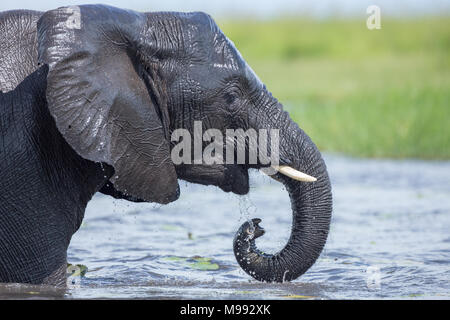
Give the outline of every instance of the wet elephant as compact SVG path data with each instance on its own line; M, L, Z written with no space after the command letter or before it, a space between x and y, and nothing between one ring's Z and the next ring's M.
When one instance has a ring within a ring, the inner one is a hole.
M245 223L236 234L234 249L237 260L244 270L259 281L290 281L304 273L318 258L326 241L332 212L331 188L325 164L316 146L289 116L255 74L232 43L221 31L211 17L203 13L142 13L98 5L86 5L60 8L43 13L27 11L5 12L0 17L0 28L16 30L5 39L1 39L0 82L2 86L0 128L0 167L2 174L0 185L0 282L56 283L60 281L70 239L80 226L87 203L97 191L133 201L168 203L179 198L178 179L220 187L223 191L245 194L249 191L248 170L272 166L278 171L272 177L284 184L290 196L293 212L293 224L290 238L283 250L273 255L261 253L253 241L264 233L257 219ZM227 129L258 130L278 129L279 135L279 162L275 164L264 162L258 158L254 163L173 163L171 153L174 147L171 134L178 129L185 129L194 136L195 122L201 122L202 129L213 129L226 135ZM18 47L26 48L19 53L14 50Z

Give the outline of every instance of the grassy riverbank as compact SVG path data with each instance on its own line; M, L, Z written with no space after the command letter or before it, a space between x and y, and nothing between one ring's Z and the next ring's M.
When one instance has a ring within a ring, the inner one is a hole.
M321 150L346 153L354 156L399 158L406 157L433 159L450 159L450 18L413 20L382 20L382 30L368 31L364 21L313 21L301 19L286 19L275 21L218 21L224 32L235 44L247 61L270 90L285 106L292 116L317 144Z

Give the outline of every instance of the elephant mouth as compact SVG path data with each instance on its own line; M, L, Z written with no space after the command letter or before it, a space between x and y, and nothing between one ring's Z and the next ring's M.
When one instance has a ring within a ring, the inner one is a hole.
M225 192L232 192L238 195L246 195L249 191L249 181L248 166L232 164L226 165L221 164L205 165L185 164L181 164L176 166L177 175L179 179L193 183L204 185L211 185L216 186Z
M248 167L241 165L227 165L225 168L223 182L219 186L223 191L228 192L232 192L238 195L246 195L249 191L249 180Z
M230 165L225 167L225 173L223 181L219 186L223 191L228 192L232 192L238 195L246 195L249 191L249 175L248 173L249 167L242 165ZM304 182L314 182L318 179L307 174L297 170L289 166L284 165L282 166L272 166L272 169L279 173L292 179L293 180ZM277 180L276 175L271 177ZM255 169L261 169L260 167Z

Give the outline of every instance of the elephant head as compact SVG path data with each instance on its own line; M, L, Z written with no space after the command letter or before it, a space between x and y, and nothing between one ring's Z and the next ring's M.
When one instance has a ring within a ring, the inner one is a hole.
M224 190L244 194L248 192L248 169L276 165L261 162L237 164L174 164L171 158L171 135L174 130L182 128L194 134L195 121L201 121L203 128L224 132L228 129L279 129L279 172L272 176L283 183L290 195L293 212L293 224L290 238L285 248L275 255L263 254L256 249L253 241L262 232L252 233L257 227L245 223L235 239L235 254L240 265L255 278L264 281L279 281L295 279L309 268L318 257L326 241L331 217L331 190L325 164L316 146L289 116L258 78L231 42L208 15L201 13L141 13L104 6L87 5L61 8L46 12L38 22L38 62L48 64L47 93L48 107L60 132L74 150L85 159L109 164L115 169L114 175L110 180L118 191L148 201L166 203L177 199L179 192L177 179L218 186ZM303 172L316 178L316 182L306 182L293 179Z

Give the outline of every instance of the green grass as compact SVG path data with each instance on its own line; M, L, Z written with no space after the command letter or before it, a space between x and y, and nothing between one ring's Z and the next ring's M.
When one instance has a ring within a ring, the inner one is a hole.
M316 21L290 18L271 21L223 21L218 24L224 32L235 44L246 60L271 91L284 105L291 115L323 151L340 152L356 156L402 158L450 159L450 18L411 20L382 20L382 29L370 31L365 27L365 21Z

